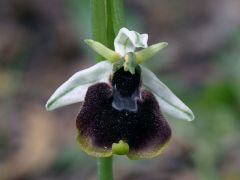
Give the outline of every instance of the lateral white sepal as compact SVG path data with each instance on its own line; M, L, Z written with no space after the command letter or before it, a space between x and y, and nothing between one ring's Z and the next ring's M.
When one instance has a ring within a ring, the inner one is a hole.
M90 86L98 82L108 82L110 76L112 72L112 65L113 64L108 61L102 61L89 68L83 70L76 73L60 86L53 94L49 99L46 104L46 109L50 111L60 107L75 103L84 101L85 96L89 86Z
M172 92L168 87L157 78L155 74L148 69L141 65L140 64L141 69L142 79L143 86L145 87L153 93L156 97L160 106L161 110L169 116L171 116L177 119L188 120L186 121L191 121L194 119L194 115L192 111L174 94Z

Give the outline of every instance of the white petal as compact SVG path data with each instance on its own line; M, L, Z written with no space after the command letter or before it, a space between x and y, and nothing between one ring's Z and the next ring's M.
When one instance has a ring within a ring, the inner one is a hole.
M155 74L143 66L139 65L141 66L142 78L143 85L153 93L156 97L159 103L161 110L168 115L173 117L179 119L190 121L194 120L194 115L192 111L177 97L172 93L170 89L157 78Z
M147 45L148 38L148 34L140 34L134 31L130 31L126 28L121 28L119 32L114 41L114 43L115 51L121 55L123 57L129 52L134 52L136 48L145 48L149 45Z
M46 109L48 110L52 110L60 107L79 102L81 102L84 100L88 87L96 83L97 82L108 82L109 76L111 75L112 71L112 64L107 61L103 61L87 69L85 69L76 73L71 77L57 89L49 99L46 104Z

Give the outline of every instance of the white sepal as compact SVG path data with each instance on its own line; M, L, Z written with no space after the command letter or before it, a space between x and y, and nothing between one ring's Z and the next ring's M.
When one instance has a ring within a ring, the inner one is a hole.
M173 94L171 90L157 78L155 74L148 69L141 65L141 73L143 86L150 90L156 97L157 100L163 113L165 113L169 116L171 116L175 118L184 120L191 121L194 119L194 115L192 111L174 94Z
M134 52L136 48L146 48L148 47L147 43L148 39L148 34L140 34L134 31L130 31L126 28L121 28L119 32L114 41L114 43L115 51L121 55L123 57L129 52Z
M112 65L113 64L108 61L102 61L91 67L83 70L76 73L60 86L53 94L49 99L46 104L46 108L47 110L51 110L64 106L75 103L84 101L85 96L89 86L90 86L98 82L108 82L110 76L112 72Z

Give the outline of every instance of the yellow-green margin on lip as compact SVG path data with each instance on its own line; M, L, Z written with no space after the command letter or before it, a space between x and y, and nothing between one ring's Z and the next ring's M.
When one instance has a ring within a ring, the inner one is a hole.
M166 148L170 141L170 138L169 138L166 143L159 145L159 147L157 147L152 150L148 152L144 152L144 150L141 152L132 152L130 151L128 155L127 155L129 159L134 160L138 160L151 159L160 155L165 148Z
M168 139L166 143L162 144L161 144L157 147L156 147L152 150L146 150L146 153L143 149L143 151L136 152L138 151L132 151L129 149L127 149L129 152L126 154L126 149L123 152L124 153L119 153L121 151L118 151L118 153L114 153L113 152L112 148L110 149L97 148L97 147L89 145L91 144L91 140L89 138L81 136L79 130L77 136L77 141L80 146L80 148L88 154L92 156L99 157L110 157L113 155L123 155L127 155L129 159L134 160L138 160L142 159L142 160L146 159L150 159L159 156L167 145L169 144L170 138ZM120 140L119 143L113 143L113 146L120 143L124 143L125 142Z
M86 137L81 136L81 134L78 130L77 138L76 139L78 143L80 146L80 148L88 154L96 157L109 157L113 155L112 150L110 149L96 148L98 147L92 146L90 145L91 140Z

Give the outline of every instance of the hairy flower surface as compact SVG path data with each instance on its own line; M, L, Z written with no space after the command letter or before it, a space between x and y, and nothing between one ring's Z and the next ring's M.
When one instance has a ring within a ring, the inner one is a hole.
M92 40L87 40L86 43L93 49L107 59L87 69L80 71L75 74L57 89L47 102L46 106L47 110L52 110L67 105L79 102L83 102L81 109L77 117L76 123L78 131L78 141L82 149L89 154L99 157L107 157L116 154L122 155L125 154L132 159L145 159L154 157L160 154L164 146L169 140L171 136L171 129L164 117L165 115L179 119L190 121L194 119L192 111L179 99L148 69L139 64L149 58L166 46L166 43L160 43L147 47L148 34L139 34L139 33L122 28L114 41L115 51L110 50L100 43ZM136 48L145 48L142 50L135 52Z

